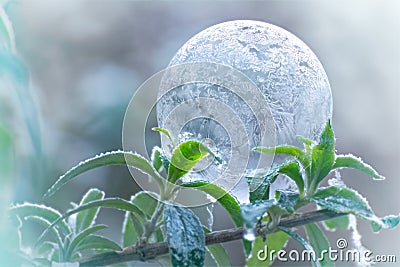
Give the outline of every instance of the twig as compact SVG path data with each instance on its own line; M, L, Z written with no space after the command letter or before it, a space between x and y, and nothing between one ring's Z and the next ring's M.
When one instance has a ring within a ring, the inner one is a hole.
M120 251L108 252L86 258L79 259L80 266L102 266L136 260L146 261L147 260L153 259L158 256L168 253L168 246L167 242L160 242L144 245L146 246L137 246L127 247ZM289 228L300 226L311 223L325 220L345 215L345 213L337 213L327 210L319 210L317 211L305 213L296 217L282 219L278 226ZM206 235L206 245L221 243L242 239L244 230L242 226L237 228L227 229L228 230L215 231ZM272 233L277 231L277 228L265 231L266 234Z
M149 237L156 227L157 223L157 221L159 218L161 214L163 209L162 208L164 204L162 202L158 202L157 205L156 210L148 223L145 227L145 237L147 241Z

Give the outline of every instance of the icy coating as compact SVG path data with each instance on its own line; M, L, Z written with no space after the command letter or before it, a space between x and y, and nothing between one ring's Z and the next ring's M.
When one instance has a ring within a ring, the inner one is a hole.
M284 29L264 22L245 20L237 20L215 25L204 30L193 37L182 46L170 62L170 66L186 63L197 62L209 62L230 66L248 76L251 81L255 83L266 99L275 122L277 138L277 144L286 144L299 145L295 139L295 135L301 135L316 141L332 111L332 100L329 82L326 74L320 62L311 49L298 38ZM157 105L157 115L159 126L163 127L169 113L183 102L201 97L208 97L216 100L232 108L240 119L240 123L244 123L250 147L258 146L260 135L259 130L252 114L252 109L237 95L225 88L217 85L193 81L193 83L182 85L160 99ZM182 131L191 133L202 138L209 138L213 140L219 153L223 160L229 161L230 137L236 132L227 132L222 129L224 122L217 122L210 118L197 118L193 119L183 127ZM208 180L211 174L215 175L215 171L209 170L202 175Z

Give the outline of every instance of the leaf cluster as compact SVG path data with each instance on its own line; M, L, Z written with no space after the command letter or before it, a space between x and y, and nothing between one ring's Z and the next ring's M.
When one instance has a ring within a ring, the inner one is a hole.
M201 191L214 198L225 209L237 227L244 227L243 249L247 258L247 264L251 266L264 266L273 262L272 258L260 263L255 254L266 246L277 250L282 249L290 238L299 242L305 249L314 251L316 255L329 247L329 241L317 223L304 225L306 237L302 237L292 229L278 226L281 219L294 217L301 214L301 208L308 205L314 205L319 209L326 209L339 213L352 214L370 222L374 231L394 227L400 222L400 217L393 215L381 218L375 215L365 198L339 180L327 187L321 187L321 183L331 172L343 168L352 168L360 170L376 180L384 179L373 168L355 156L335 154L335 138L329 120L317 143L300 136L304 148L283 145L271 148L259 147L254 149L261 153L285 154L288 158L285 163L262 169L250 170L246 172L250 193L249 203L240 205L234 197L222 188L212 183L205 181L183 182L182 177L190 176L192 168L207 156L215 157L212 151L202 143L196 140L188 140L177 145L167 130L159 128L153 129L166 135L175 146L170 158L161 149L155 146L150 161L135 152L118 151L105 153L80 163L58 179L45 195L47 199L63 186L82 173L98 167L115 164L133 167L146 174L158 184L160 194L142 191L135 194L128 200L117 198L106 198L105 193L97 189L90 189L78 204L73 204L72 208L63 213L46 206L27 203L13 206L9 214L20 222L33 221L43 226L43 230L30 254L25 256L34 264L57 262L73 262L99 251L117 251L130 246L140 247L156 242L167 241L169 250L169 259L159 255L155 260L161 264L166 261L174 266L203 266L207 255L218 266L230 265L228 254L220 243L206 246L204 235L210 231L190 208L181 206L173 202L175 194L184 187ZM124 218L120 243L97 234L107 226L95 223L100 208L109 208L124 211ZM297 190L279 190L270 199L270 188L280 174L292 179L297 186ZM348 228L348 215L323 222L328 229ZM314 258L314 266L334 266L328 257L320 259Z

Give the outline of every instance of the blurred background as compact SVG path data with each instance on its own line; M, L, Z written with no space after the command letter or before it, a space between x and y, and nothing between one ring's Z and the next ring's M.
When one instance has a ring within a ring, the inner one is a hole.
M338 152L358 155L388 178L384 181L376 182L356 171L342 171L343 180L369 199L370 204L379 216L400 212L399 199L400 181L398 171L400 144L400 16L400 3L395 1L246 1L223 2L137 1L84 1L67 0L59 1L30 0L9 2L6 9L13 23L17 49L20 58L29 72L27 82L28 91L19 94L5 91L8 86L0 86L0 109L5 130L14 141L12 188L11 199L16 202L31 201L38 202L45 191L60 175L80 161L106 151L122 149L121 130L125 110L136 88L153 74L166 67L177 50L193 35L210 26L225 21L237 19L250 19L268 22L284 28L298 36L314 51L324 66L330 81L334 102L333 125L336 135ZM47 204L62 210L69 208L69 202L78 200L91 187L102 189L110 196L119 196L127 199L139 189L125 167L111 166L88 172L59 191ZM364 245L376 254L394 254L400 262L400 229L382 231L379 235L373 234L368 223L359 222ZM104 234L118 240L124 214L115 212L102 212L99 219L112 226ZM215 207L214 230L234 226L223 209ZM234 264L239 266L245 264L239 242L226 243ZM340 237L351 238L346 231L328 234L333 244Z

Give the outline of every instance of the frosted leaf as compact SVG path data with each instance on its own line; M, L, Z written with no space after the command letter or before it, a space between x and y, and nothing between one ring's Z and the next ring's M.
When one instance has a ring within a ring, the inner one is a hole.
M257 223L271 206L275 203L273 200L269 200L265 201L264 200L260 200L252 203L244 204L242 204L240 208L241 210L241 214L243 219L243 223L244 231L243 238L251 242L255 240L256 236L255 228Z

